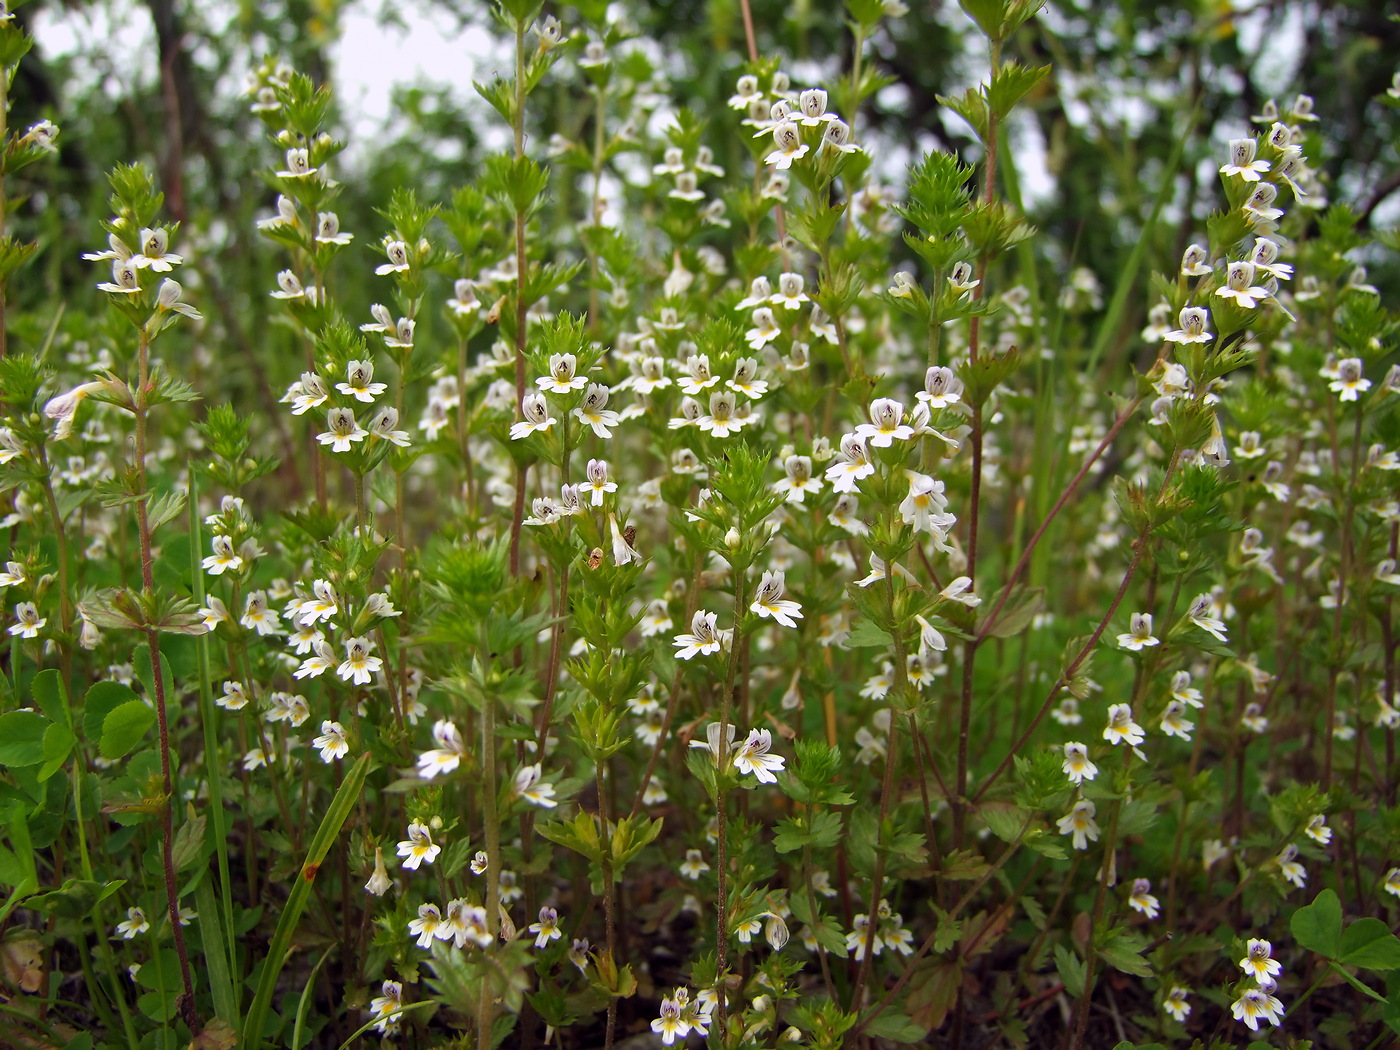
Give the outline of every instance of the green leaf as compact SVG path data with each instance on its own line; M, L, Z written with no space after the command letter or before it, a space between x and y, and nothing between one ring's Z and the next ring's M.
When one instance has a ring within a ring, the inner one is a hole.
M1075 998L1082 996L1086 979L1086 963L1063 944L1057 944L1054 950L1057 972L1069 995Z
M1151 965L1140 955L1147 948L1147 942L1137 934L1121 929L1116 929L1109 932L1098 947L1099 954L1107 962L1123 972L1142 977L1152 976Z
M122 704L111 711L103 721L99 750L103 758L114 760L125 756L140 743L156 719L156 713L141 700L135 699Z
M97 743L101 739L103 723L109 713L124 703L138 699L137 694L128 686L116 681L100 681L89 687L84 699L83 736L90 743Z
M42 712L54 722L61 722L71 726L71 714L66 711L62 696L59 670L50 668L39 672L33 680L30 687L32 696Z
M1348 926L1341 934L1339 960L1342 964L1380 971L1400 969L1400 940L1381 920L1369 917L1360 919Z
M907 1016L899 1012L887 1010L878 1016L866 1026L866 1033L898 1043L914 1043L923 1040L929 1031L915 1023Z
M258 1050L263 1044L264 1023L279 976L288 957L300 918L308 902L319 869L360 795L369 769L371 754L365 753L348 771L316 833L281 915L260 974L253 1001L244 1021L241 1044L247 1050Z
M1330 889L1325 889L1317 895L1312 903L1295 911L1290 921L1290 929L1296 942L1304 948L1330 958L1338 958L1341 952L1342 914L1340 903L1336 893Z
M76 737L66 725L55 722L47 727L43 741L44 763L38 775L38 780L42 783L63 767L77 742Z
M45 760L44 737L50 722L40 714L30 711L15 711L0 716L0 765L20 767L38 764Z

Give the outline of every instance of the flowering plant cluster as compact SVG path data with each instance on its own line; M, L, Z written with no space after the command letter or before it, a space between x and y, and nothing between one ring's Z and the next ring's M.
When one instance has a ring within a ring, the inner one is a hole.
M503 149L471 151L472 179L409 171L380 195L352 162L330 87L272 57L254 67L241 108L268 141L256 161L260 210L242 223L250 280L232 299L222 283L232 217L188 212L178 170L116 166L107 216L85 231L61 308L24 290L38 246L6 233L0 177L0 469L7 652L0 681L0 888L6 1018L21 1045L74 1047L615 1046L628 1039L741 1049L895 1044L1221 1047L1259 1037L1378 1047L1400 1032L1400 829L1395 601L1400 589L1400 315L1394 307L1397 239L1341 202L1309 95L1244 111L1220 143L1184 121L1127 265L1117 273L1063 265L1073 251L1022 197L1024 117L1058 90L1051 67L1026 64L1041 5L1033 0L962 0L978 71L938 112L970 129L966 152L911 149L873 118L900 85L882 67L910 12L897 0L847 0L847 65L762 56L747 0L740 55L708 96L677 107L664 65L614 6L500 0L494 32L503 71L478 86ZM2 177L51 157L59 132L47 121L4 133ZM7 91L31 39L0 4L0 81Z

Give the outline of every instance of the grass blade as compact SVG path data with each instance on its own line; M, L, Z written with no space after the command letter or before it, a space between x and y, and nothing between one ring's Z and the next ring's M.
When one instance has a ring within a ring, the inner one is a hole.
M252 1005L244 1023L241 1045L248 1050L254 1050L263 1045L262 1030L278 978L285 962L299 919L309 900L317 872L360 795L369 768L371 756L366 752L352 767L334 798L314 837L301 870L280 917L262 969Z

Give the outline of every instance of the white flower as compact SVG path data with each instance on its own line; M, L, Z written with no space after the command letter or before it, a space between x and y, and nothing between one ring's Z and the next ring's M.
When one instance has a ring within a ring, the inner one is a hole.
M418 908L418 918L410 921L409 926L410 934L417 937L417 946L426 949L430 947L432 942L444 925L440 910L435 904L425 903Z
M346 658L338 667L337 672L343 681L351 681L357 685L366 685L371 682L373 673L378 672L382 666L382 659L370 654L370 641L362 636L345 640Z
M1289 843L1278 855L1275 860L1284 879L1299 888L1303 888L1307 877L1305 868L1296 860L1297 854L1297 847Z
M539 921L531 924L528 928L529 932L536 934L535 945L536 949L544 949L552 940L562 938L562 933L558 926L558 915L556 909L547 906L541 908L539 912Z
M1062 834L1071 835L1073 848L1086 850L1088 841L1098 841L1099 828L1094 818L1097 806L1091 801L1084 798L1075 802L1068 814L1057 821L1057 826Z
M1077 785L1086 780L1092 780L1097 774L1099 768L1089 759L1086 746L1078 742L1068 742L1063 746L1064 760L1062 767L1070 782Z
M1189 740L1196 724L1185 718L1186 707L1181 701L1173 699L1169 701L1165 709L1160 722L1160 728L1165 735L1179 737L1184 740Z
M519 440L534 432L546 432L558 421L549 414L548 405L543 396L527 391L521 402L521 420L513 424L510 430L511 440Z
M116 931L123 939L130 940L149 930L150 925L141 907L130 907L127 912L127 919L117 924Z
M1133 613L1130 619L1130 632L1117 635L1117 641L1121 647L1134 651L1159 644L1159 640L1152 635L1153 619L1152 615L1148 613Z
M398 1023L398 1016L402 1009L402 983L386 979L382 985L382 995L371 1000L369 1010L375 1021L375 1026L381 1035L391 1034L397 1031Z
M686 856L679 869L683 876L693 881L698 880L703 873L710 870L710 865L704 860L702 851L695 849L687 849Z
M432 734L439 746L435 749L431 749L420 754L417 760L419 775L425 779L431 779L437 775L449 773L456 769L467 752L458 728L452 722L445 720L438 720L434 723Z
M542 763L523 767L515 773L514 782L516 795L533 805L543 808L554 808L559 804L554 798L554 785L542 781Z
M1260 159L1256 159L1257 143L1253 137L1231 140L1230 144L1231 160L1219 169L1221 174L1228 176L1237 176L1246 182L1259 182L1262 173L1270 171L1270 162Z
M382 896L392 885L385 865L382 848L376 846L375 853L375 861L372 875L365 885L365 890L375 896Z
M1232 1004L1231 1011L1234 1018L1243 1022L1252 1031L1257 1031L1261 1017L1276 1027L1281 1024L1284 1011L1282 1003L1276 998L1259 988L1249 988Z
M766 729L752 729L749 733L744 744L737 749L733 760L734 766L741 774L752 774L761 783L776 783L777 779L773 771L783 769L785 761L783 757L769 753L772 741L770 731Z
M9 635L32 639L37 638L40 630L46 625L47 619L39 616L37 608L33 602L23 602L16 605L15 612L17 622L8 628Z
M717 615L698 609L691 620L691 633L683 633L675 636L674 643L678 648L676 659L688 660L699 654L709 655L720 651L725 642L725 636L728 632L721 631L716 627Z
M326 419L328 430L317 435L318 444L331 446L332 451L343 453L351 451L353 444L365 440L369 433L357 423L352 409L339 407L328 410Z
M337 759L343 758L349 752L349 745L346 739L344 727L337 721L325 720L321 726L322 734L313 739L312 743L320 752L322 761L328 764Z
M781 571L764 571L754 599L749 609L763 618L771 617L782 626L796 628L795 620L803 616L799 602L783 599L785 588L785 574Z
M393 273L408 272L410 266L407 246L404 241L391 239L385 241L384 248L388 262L377 266L375 272L378 276Z
M1346 358L1337 362L1336 379L1329 383L1329 390L1339 394L1339 400L1343 402L1354 402L1359 400L1359 395L1372 387L1371 381L1364 378L1362 373L1363 363L1360 358Z
M1142 728L1133 721L1133 714L1130 704L1114 704L1109 708L1107 725L1103 732L1103 738L1116 745L1123 743L1135 747L1141 744L1145 738Z
M1191 1007L1187 1000L1189 993L1188 989L1180 986L1173 986L1162 1003L1163 1010L1179 1022L1183 1022L1191 1011Z
M907 440L913 436L912 427L901 423L904 413L903 405L898 401L887 398L878 398L871 402L869 409L871 422L858 425L855 434L867 440L870 445L877 447L890 447L895 439Z
M776 148L765 157L765 162L778 170L789 169L794 161L803 157L809 152L810 147L801 141L801 134L798 125L788 120L782 120L773 127L772 132Z
M431 832L427 825L415 819L407 827L407 839L398 843L397 855L403 859L402 868L416 870L424 860L432 864L443 848L432 841Z
M1151 886L1150 880L1145 879L1135 879L1133 889L1128 901L1129 907L1142 913L1149 919L1155 919L1159 913L1159 900L1150 892Z
M1306 835L1321 845L1328 845L1331 841L1333 832L1326 824L1326 817L1322 814L1315 814L1310 817L1304 830Z

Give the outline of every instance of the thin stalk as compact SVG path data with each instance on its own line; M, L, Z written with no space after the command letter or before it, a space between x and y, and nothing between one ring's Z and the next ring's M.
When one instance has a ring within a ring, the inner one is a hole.
M164 804L161 808L162 857L169 918L180 967L183 991L179 1004L181 1015L192 1032L200 1029L188 956L179 914L178 891L173 852L173 805L176 798L170 762L170 740L158 630L149 625L145 631L150 655L159 735ZM152 544L146 497L147 400L149 381L149 335L144 327L140 329L138 351L138 387L134 393L136 490L142 496L135 501L139 538L143 589L147 595L154 593Z
M746 571L737 571L735 575L735 594L733 614L733 629L736 636L728 655L725 678L721 692L721 707L718 743L721 753L716 758L716 778L715 803L717 822L716 992L717 998L715 1017L720 1045L726 1040L727 1021L726 969L728 964L728 909L727 904L728 886L727 798L722 785L731 768L731 750L728 745L732 698L741 646L737 637L742 628L745 598Z
M1101 865L1095 899L1090 922L1090 931L1085 950L1085 978L1083 991L1079 999L1073 1033L1070 1044L1071 1050L1080 1050L1087 1025L1089 1008L1093 990L1096 965L1098 961L1094 940L1097 928L1102 916L1110 880L1116 870L1115 858L1119 821L1123 801L1121 796L1113 800L1109 823L1104 842L1104 858ZM1132 754L1131 750L1125 746L1123 767L1126 771Z
M526 216L518 209L514 217L514 245L516 265L515 360L515 400L518 413L524 397L526 384L526 369L525 354L527 330L527 306L524 295L527 272L525 233ZM515 102L512 115L512 127L514 139L514 154L517 160L524 156L525 62L525 25L523 21L516 22ZM520 544L524 518L528 467L517 466L509 554L510 576L518 576L520 568Z

